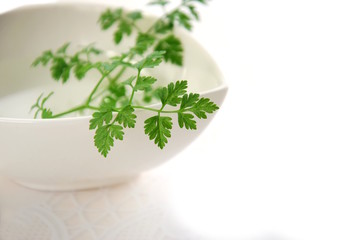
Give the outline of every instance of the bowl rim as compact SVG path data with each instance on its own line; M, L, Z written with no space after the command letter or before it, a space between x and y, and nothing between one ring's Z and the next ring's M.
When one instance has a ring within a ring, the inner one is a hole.
M40 3L28 4L23 6L19 6L6 11L0 13L0 18L7 15L14 14L24 11L30 11L37 10L43 8L48 8L60 6L61 7L77 7L90 6L94 7L98 6L105 7L121 7L122 5L111 2L96 2L86 1L78 2L73 0L71 1L61 2L55 1L57 2ZM179 32L192 40L196 42L201 51L207 56L204 57L211 59L211 60L216 68L216 71L218 75L218 85L215 87L204 91L196 92L202 96L208 95L216 92L225 91L225 93L228 89L228 85L225 80L224 76L217 63L208 51L187 31L182 30L178 29ZM28 118L6 117L0 117L0 123L36 123L63 122L81 120L90 120L93 115L86 115L82 116L66 116L59 118L44 119L40 118ZM144 16L151 18L158 18L158 16L149 13L144 11ZM158 102L151 104L145 106L147 107L158 107L162 103ZM136 109L137 112L145 111L142 109ZM126 6L123 6L124 7L126 10Z

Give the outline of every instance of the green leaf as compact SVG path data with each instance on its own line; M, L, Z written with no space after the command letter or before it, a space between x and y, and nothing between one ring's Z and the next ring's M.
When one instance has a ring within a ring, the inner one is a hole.
M66 68L64 68L62 75L62 81L63 83L67 82L68 78L69 80L71 70L71 66L67 65L69 66Z
M202 119L206 119L207 117L206 113L212 113L219 109L219 107L214 103L207 98L201 98L188 110L192 112L199 118Z
M150 5L155 5L164 6L170 3L169 2L168 0L156 0L154 1L153 1L147 4Z
M101 104L106 105L112 108L116 108L118 100L118 98L111 95L110 95L103 97L103 98L101 102Z
M144 33L139 33L136 39L136 45L130 50L136 53L141 55L146 52L149 48L149 47L153 45L155 41L155 37L153 35Z
M55 52L58 54L65 54L70 44L69 42L67 43L66 43L62 46Z
M196 6L190 5L188 7L189 11L191 14L197 21L200 20L199 17L199 15L195 7Z
M114 41L117 45L118 44L122 41L123 36L123 32L119 29L114 33Z
M181 1L185 4L191 2L197 2L203 4L208 4L206 3L210 0L183 0Z
M132 27L130 23L128 21L122 20L119 26L122 31L124 34L129 36L130 34L131 36L132 31Z
M178 81L174 84L175 83L169 83L167 87L163 87L159 92L159 96L163 106L167 104L173 106L175 106L181 102L181 96L185 94L186 93L187 85L187 81L183 80L184 81Z
M171 20L170 22L167 18L167 20L159 20L155 23L154 28L156 33L161 34L163 34L168 33L168 32L173 30L174 28L174 24Z
M79 63L75 65L74 71L76 78L80 80L83 79L88 71L93 68L93 65L91 63L87 62L82 62L84 63Z
M37 66L41 63L44 66L46 66L49 62L54 56L52 52L53 51L47 50L49 51L44 51L42 54L42 55L35 59L33 63L32 62L32 67L36 67Z
M52 118L53 114L51 110L47 108L44 108L42 111L41 117L44 119Z
M118 61L113 61L111 62L100 62L96 64L101 70L103 74L104 72L104 74L112 72L114 69L120 65L122 65L122 62Z
M157 80L157 79L151 76L140 76L137 80L136 84L134 88L135 91L140 90L144 90L152 86Z
M104 52L102 50L95 47L94 48L94 43L91 43L84 47L78 52L76 53L78 54L74 55L75 58L82 54L86 54L86 58L87 57L92 54L97 55L99 55Z
M109 128L110 136L118 140L123 140L124 133L123 131L123 127L119 125L109 125L108 130Z
M209 0L192 0L203 4L207 4Z
M62 81L65 83L69 78L71 66L68 65L64 59L65 58L60 58L58 57L53 59L52 65L50 70L51 70L52 77L56 80L60 80L62 77Z
M140 61L134 64L134 68L135 67L140 71L145 68L153 68L157 66L162 62L163 56L166 53L163 51L156 51L148 55L143 59Z
M148 94L145 94L143 97L142 101L145 103L150 103L152 100L152 95Z
M171 34L167 37L159 41L157 45L155 47L155 51L165 51L164 58L166 62L170 62L177 65L182 66L183 62L183 49L181 41L175 36Z
M172 123L172 119L171 118L166 116L164 117L157 115L147 119L145 122L145 134L147 134L148 135L150 140L154 140L155 144L157 144L162 150L168 142L168 138L172 137L171 136Z
M118 44L122 41L124 35L128 35L127 36L131 35L132 31L132 27L130 23L125 20L121 20L121 21L117 30L114 34L114 41L117 45Z
M93 113L92 118L90 121L90 127L89 125L90 130L93 129L101 127L105 124L109 124L113 117L112 111L113 110L108 107L111 107L110 103L109 105L106 105L106 107L102 107L100 110Z
M194 106L197 101L199 100L199 96L201 95L197 94L189 93L191 94L184 94L182 98L181 103L180 109L182 110L186 108L188 108Z
M130 76L128 79L122 82L124 85L132 85L132 83L136 78L136 76Z
M183 128L185 126L186 129L196 130L197 129L196 122L197 121L193 120L194 116L192 114L179 112L178 115L178 122L180 127Z
M191 18L185 13L179 10L177 10L168 16L171 21L173 22L177 21L179 25L181 25L188 30L190 30L192 29Z
M71 43L67 43L58 48L54 54L52 51L46 51L32 63L34 67L41 63L45 66L51 61L50 71L53 78L58 81L61 79L64 84L70 77L71 71L74 67L74 74L76 78L80 80L84 78L86 74L91 68L98 67L98 63L94 64L90 62L89 58L91 54L97 55L101 53L102 51L94 47L92 43L86 46L81 49L73 55L67 55L66 52L70 44Z
M98 128L95 133L94 140L95 145L100 153L106 158L111 148L114 144L114 140L112 136L111 137L112 130L111 132L108 126L102 126Z
M133 20L134 21L141 19L143 17L141 12L139 11L134 11L129 13L128 12L127 17Z
M97 55L101 54L103 51L99 49L94 47L95 46L89 46L86 48L86 52L88 53L91 53Z
M98 21L100 24L102 29L105 30L109 29L119 18L121 18L123 10L122 9L118 9L114 11L108 9L100 15L100 17Z
M120 124L122 124L124 127L133 128L135 127L136 120L136 116L137 115L133 114L134 110L134 108L130 106L126 106L120 111L118 113L116 117L116 121Z
M79 64L81 60L80 59L80 53L83 51L81 51L77 53L71 57L70 58L70 63L68 64L72 64L74 65Z
M110 93L111 93L117 97L118 98L122 97L126 95L126 90L125 86L118 84L114 82L110 84L108 90L109 88Z
M109 63L103 62L100 63L101 67L104 67L104 70L107 71L111 71L115 68L119 66L130 67L130 68L134 68L133 64L122 59L124 58L121 57L114 57L110 59L113 60Z

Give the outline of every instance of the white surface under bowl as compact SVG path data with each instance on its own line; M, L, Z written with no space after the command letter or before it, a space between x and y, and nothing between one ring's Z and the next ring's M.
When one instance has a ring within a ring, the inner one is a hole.
M97 24L98 15L109 6L89 4L56 4L26 7L0 15L0 164L0 173L24 185L38 189L57 190L84 189L118 183L163 163L182 150L194 140L205 128L215 115L209 115L208 119L198 121L198 130L190 131L178 127L176 116L173 116L172 136L164 149L159 149L144 133L144 120L154 114L144 111L137 111L137 121L135 129L126 129L124 141L117 141L107 158L103 158L98 152L93 142L94 131L89 131L90 116L66 117L59 119L32 119L28 113L31 105L35 102L38 95L51 89L56 92L50 104L55 103L56 99L64 99L58 107L60 109L74 104L88 95L94 80L98 76L90 74L86 84L70 79L68 86L57 83L50 79L49 69L30 69L30 64L44 50L57 48L69 40L73 46L84 45L95 42L99 48L111 51L119 51L119 47L112 44L112 31L103 32ZM227 92L227 87L216 64L197 42L184 32L178 30L178 36L182 39L185 51L184 66L180 68L167 65L153 72L163 84L181 79L189 80L189 92L196 92L210 99L220 106ZM147 18L139 24L148 25L154 18Z

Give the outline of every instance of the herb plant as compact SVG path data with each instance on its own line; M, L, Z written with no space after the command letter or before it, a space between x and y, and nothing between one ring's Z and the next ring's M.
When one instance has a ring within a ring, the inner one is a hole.
M152 85L157 81L156 77L143 75L143 70L157 67L163 61L182 66L184 50L181 41L174 33L175 26L181 26L188 30L192 30L193 20L199 20L199 15L196 8L198 4L206 4L208 0L182 0L180 4L170 11L165 11L170 2L166 0L156 0L149 4L162 7L164 11L163 16L155 21L148 29L144 30L138 26L138 21L143 18L142 12L138 11L127 12L120 8L113 10L109 9L102 13L98 22L103 31L117 25L113 38L114 44L120 44L126 37L136 34L135 43L128 51L103 61L93 61L96 56L103 55L103 51L97 48L92 44L85 47L73 54L69 54L70 43L66 43L55 51L49 50L45 51L33 62L32 66L49 66L52 78L63 83L67 83L72 73L79 80L83 80L91 69L98 72L102 75L83 103L63 112L55 113L49 108L45 106L46 102L54 93L52 92L46 96L41 95L32 107L35 112L35 117L50 118L58 118L76 112L80 112L86 109L93 110L92 118L89 124L89 129L95 131L94 138L94 144L105 158L113 146L115 140L124 140L124 128L134 128L136 124L136 109L141 109L153 112L153 116L144 121L144 132L159 148L163 149L171 136L171 130L173 125L172 114L178 115L178 127L193 130L197 128L195 119L206 119L207 115L216 111L219 107L209 99L201 97L196 93L187 93L188 81L180 80L155 89ZM154 99L161 101L161 107L156 109L145 106ZM140 93L144 97L139 105L134 99L135 95ZM135 74L122 79L127 69L132 69ZM171 106L170 111L165 107Z

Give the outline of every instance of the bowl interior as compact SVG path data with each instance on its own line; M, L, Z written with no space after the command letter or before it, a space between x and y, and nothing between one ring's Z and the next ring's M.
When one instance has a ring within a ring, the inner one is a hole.
M88 95L100 76L97 72L90 72L82 82L71 78L66 85L51 79L49 69L43 67L31 68L31 63L45 50L56 49L67 42L71 42L70 49L74 51L80 47L93 43L99 48L105 50L103 57L116 55L126 50L133 45L134 36L125 38L120 45L114 45L113 40L113 30L102 31L97 23L100 13L110 6L94 4L61 4L53 4L25 7L0 15L0 119L25 118L32 118L33 114L29 112L31 105L35 103L38 96L42 93L46 94L52 91L56 92L48 103L54 111L59 111L81 103ZM163 62L159 68L147 70L147 74L152 74L158 78L158 84L162 85L176 80L185 79L189 81L189 91L201 93L215 90L223 85L222 75L214 62L199 44L184 31L177 31L177 35L181 38L184 45L184 66L180 68ZM147 16L139 23L140 29L146 29L154 22L154 17Z

